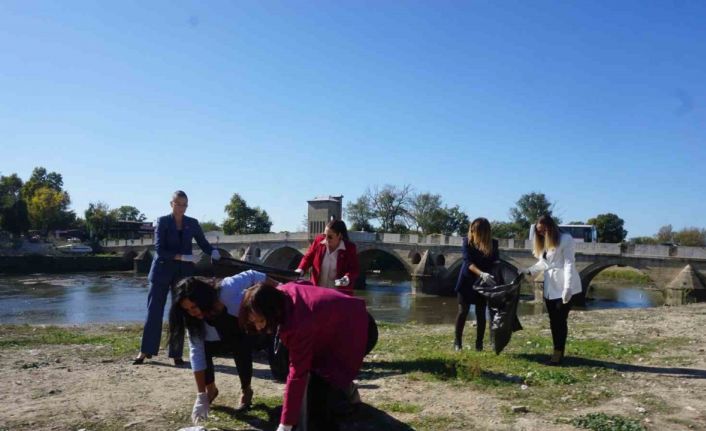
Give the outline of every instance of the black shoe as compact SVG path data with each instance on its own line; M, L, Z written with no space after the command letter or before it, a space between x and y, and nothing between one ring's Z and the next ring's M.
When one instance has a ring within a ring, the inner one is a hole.
M141 354L137 357L133 359L132 365L139 365L143 364L145 359L151 359L152 357L152 355L139 353Z
M475 349L475 351L479 352L483 351L483 346L481 343L480 345L476 344Z
M173 358L173 362L175 367L180 367L184 365L185 363L185 361L181 358Z
M454 343L454 350L457 352L462 351L462 345L459 343Z

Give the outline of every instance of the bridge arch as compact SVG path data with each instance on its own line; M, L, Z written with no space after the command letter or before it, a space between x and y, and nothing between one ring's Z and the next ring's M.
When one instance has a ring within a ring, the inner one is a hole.
M296 269L303 255L299 250L288 246L284 246L274 250L263 256L262 261L263 265L283 269L292 270Z
M649 273L641 268L630 265L626 265L618 259L613 260L609 258L609 260L597 262L589 265L582 270L579 274L582 285L582 291L583 295L587 295L592 280L601 272L606 269L614 266L634 268L649 278L651 284L655 284L655 280L651 277Z
M382 255L388 261L398 265L399 269L406 272L411 275L413 271L413 267L403 258L398 255L394 250L387 250L379 248L372 248L359 252L358 255L359 265L361 274L364 274L370 267L370 266L374 261L376 257Z

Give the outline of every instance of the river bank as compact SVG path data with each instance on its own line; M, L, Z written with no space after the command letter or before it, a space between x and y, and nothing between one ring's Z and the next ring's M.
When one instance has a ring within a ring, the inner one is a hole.
M344 430L473 430L574 430L581 424L595 425L605 420L624 421L629 430L677 430L706 429L706 355L705 351L706 303L679 307L581 311L571 312L567 365L557 368L543 365L551 346L547 316L524 316L524 330L515 334L508 348L501 355L465 350L458 354L451 349L451 325L382 324L378 346L366 360L359 382L365 406L345 420ZM60 326L2 325L0 341L0 430L174 430L187 425L195 390L189 368L174 369L163 355L142 366L129 366L129 358L138 350L139 325L110 325ZM251 412L238 416L232 410L240 393L232 361L217 359L217 380L221 393L213 408L208 429L233 430L270 430L276 427L283 385L270 380L264 358L259 356L254 379L255 407ZM468 327L465 344L472 345L473 328Z

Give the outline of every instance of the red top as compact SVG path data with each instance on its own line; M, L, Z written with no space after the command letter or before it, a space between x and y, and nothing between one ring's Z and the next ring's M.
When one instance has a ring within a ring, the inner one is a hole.
M277 287L288 295L283 321L279 329L279 337L289 351L289 372L286 383L283 407L280 424L297 425L310 370L336 387L346 389L357 375L362 365L367 341L368 320L366 306L364 300L350 296L335 290L291 282Z
M337 255L336 276L336 280L347 275L350 281L348 288L352 290L359 275L359 265L356 245L349 241L343 240L345 245L345 250L339 250ZM326 252L327 245L320 243L325 239L325 235L319 234L314 240L299 264L298 268L305 271L312 266L311 276L311 280L315 285L319 285L319 281L323 259Z

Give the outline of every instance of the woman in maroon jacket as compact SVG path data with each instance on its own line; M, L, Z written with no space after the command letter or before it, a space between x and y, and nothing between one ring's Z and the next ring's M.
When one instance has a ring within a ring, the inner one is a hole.
M358 390L352 384L361 367L363 358L374 346L377 341L377 325L367 312L364 300L347 295L334 290L291 282L277 287L259 284L247 290L238 315L240 325L249 332L276 333L289 351L289 371L286 383L282 413L278 430L288 431L300 422L300 413L304 411L309 430L334 431L339 428L332 414L333 402L337 399L353 398L351 393ZM305 401L305 391L307 407L302 411L302 405Z
M342 220L332 220L327 225L323 234L316 237L301 261L296 271L301 274L305 272L311 267L311 280L314 285L325 287L354 287L359 274L359 265L356 246L349 240L346 225Z

